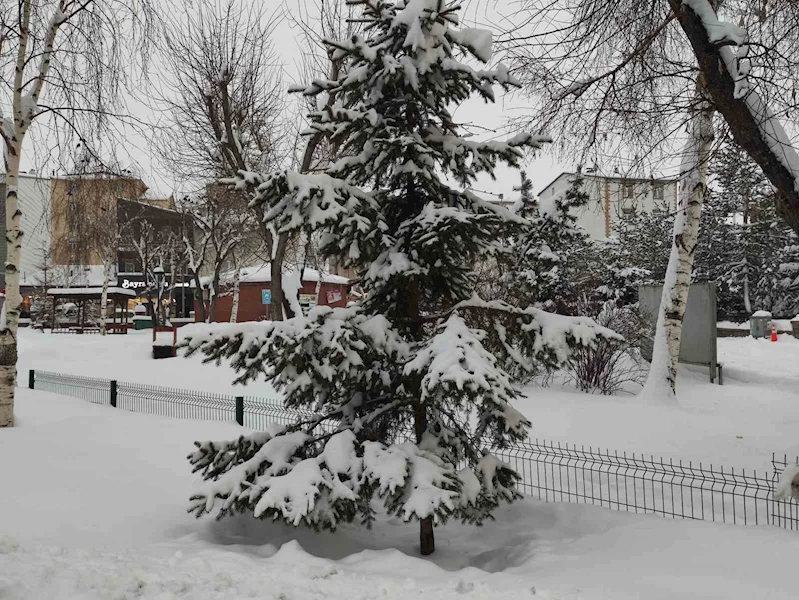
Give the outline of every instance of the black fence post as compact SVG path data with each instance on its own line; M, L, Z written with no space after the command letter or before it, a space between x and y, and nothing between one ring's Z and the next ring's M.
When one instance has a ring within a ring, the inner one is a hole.
M110 405L113 407L117 407L117 380L110 380Z
M29 389L34 389L35 385L35 370L30 368L29 373L29 378L28 385Z
M244 398L241 396L237 396L235 399L235 415L236 421L239 425L243 426L244 422Z

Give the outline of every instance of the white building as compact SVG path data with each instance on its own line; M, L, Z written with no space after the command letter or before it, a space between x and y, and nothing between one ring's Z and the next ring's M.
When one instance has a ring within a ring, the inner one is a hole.
M679 179L644 179L586 173L582 175L583 181L583 191L589 195L589 202L577 214L577 222L589 235L591 239L603 239L615 235L618 222L626 215L636 212L672 211L676 209ZM559 194L565 194L575 177L574 173L564 172L542 189L538 196L542 205Z
M19 207L22 212L21 227L24 234L21 252L20 267L20 283L22 287L39 285L38 278L41 267L51 246L50 218L51 214L51 178L31 173L20 173L18 188ZM0 226L4 231L6 226L5 201L6 190L4 173L0 173ZM7 257L7 244L1 243L0 251L0 287L5 288L5 278L4 267Z

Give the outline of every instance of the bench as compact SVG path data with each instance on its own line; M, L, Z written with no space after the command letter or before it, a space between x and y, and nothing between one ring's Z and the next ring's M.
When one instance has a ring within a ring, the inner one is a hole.
M69 328L69 333L80 334L100 334L100 328L95 326L74 326Z

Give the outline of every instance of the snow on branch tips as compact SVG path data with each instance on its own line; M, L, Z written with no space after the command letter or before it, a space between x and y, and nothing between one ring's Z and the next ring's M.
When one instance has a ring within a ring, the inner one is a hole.
M325 42L343 66L337 76L292 89L309 96L324 96L325 102L309 115L311 131L330 137L340 151L321 173L303 174L288 170L267 173L243 172L226 183L249 192L251 205L262 207L265 218L276 230L318 236L320 258L353 267L366 294L345 308L319 306L286 321L188 327L183 347L186 354L203 354L208 361L230 361L241 384L263 377L283 394L285 406L296 411L296 422L280 430L219 444L204 441L190 458L209 483L192 501L194 514L243 512L318 529L332 529L357 517L368 525L375 517L369 501L380 497L388 513L419 522L421 553L434 551L434 525L451 517L479 525L501 503L517 499L515 471L492 455L492 450L526 438L529 422L512 406L518 394L506 366L510 363L556 365L568 360L572 350L613 334L590 322L481 300L472 271L477 262L508 252L506 241L530 226L530 221L465 190L481 171L492 176L499 162L519 166L525 151L539 149L548 139L524 133L505 140L479 142L465 137L452 119L449 107L474 95L493 102L492 85L514 86L506 67L478 71L456 59L467 53L487 62L491 56L491 34L458 27L458 3L441 0L365 0L350 3L362 9L367 35Z

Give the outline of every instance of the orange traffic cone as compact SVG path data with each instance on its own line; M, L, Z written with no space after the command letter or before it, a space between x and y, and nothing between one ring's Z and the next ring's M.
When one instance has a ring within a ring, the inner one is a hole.
M771 331L771 341L773 342L777 342L778 340L776 325L776 324L772 322Z

